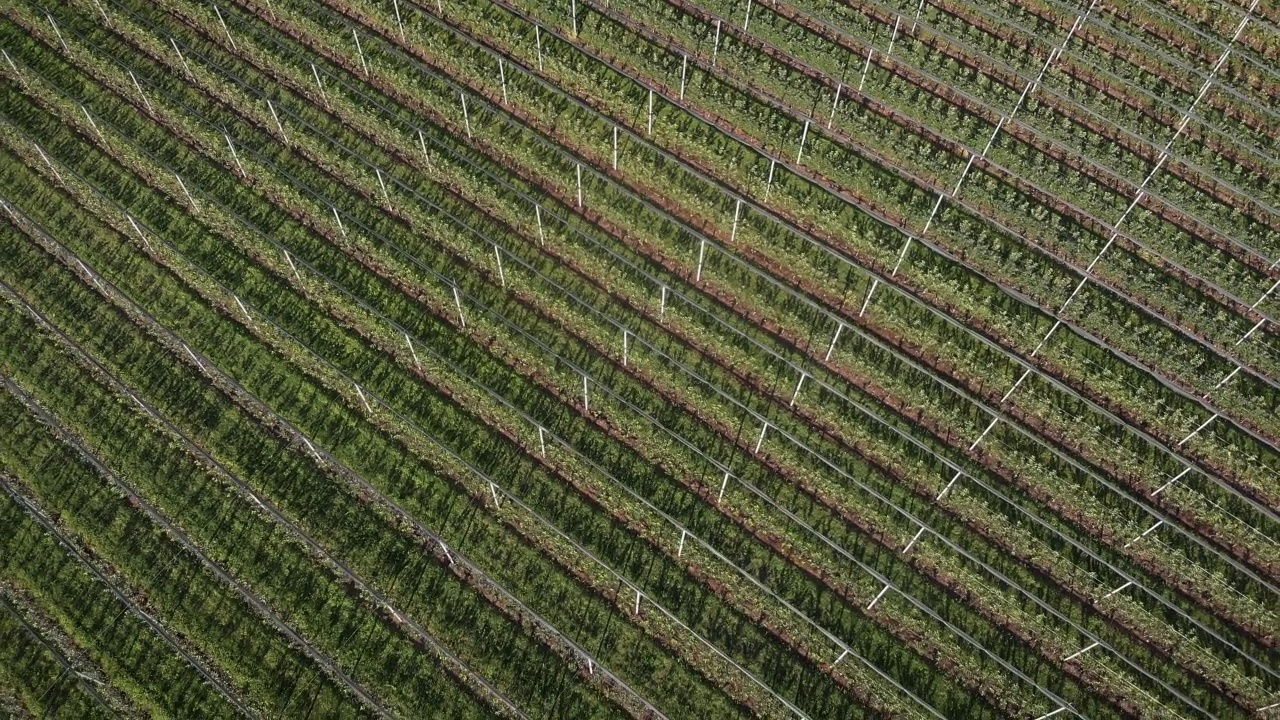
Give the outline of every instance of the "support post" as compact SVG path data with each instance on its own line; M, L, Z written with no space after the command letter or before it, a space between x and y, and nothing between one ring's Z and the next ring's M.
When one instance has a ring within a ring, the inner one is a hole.
M132 216L126 213L126 217L135 231L149 251L153 251L153 250L148 240L132 217Z
M571 15L573 32L575 37L577 36L579 32L576 8L576 0L571 0Z
M105 11L105 10L98 0L94 0L94 3L104 19L104 23L110 27L110 20Z
M184 194L187 198L192 207L193 213L199 215L199 206L189 192L180 176L175 172L173 174Z
M901 15L898 15L895 21L895 24L893 32L886 56L887 57L891 56L892 51L899 29L901 19Z
M540 26L535 25L535 38L537 55L537 59L539 72L543 72L543 65L540 32Z
M537 221L539 242L540 247L545 245L545 236L540 209L540 205L535 204L535 213Z
M65 184L65 182L50 160L40 147L39 145L33 142L33 145L41 156L50 170L58 180L61 183Z
M323 463L323 459L310 442L305 436L302 436L302 440L318 463Z
M833 103L828 123L826 128L831 130L837 110L841 92L843 87L842 83L838 82L837 88L834 96Z
M937 495L934 502L940 502L949 492L962 475L962 470L957 470L954 476L938 495Z
M629 331L623 328L623 350L622 359L624 367L628 367L629 355Z
M238 48L235 43L233 38L225 22L217 5L215 3L213 7L221 25L234 51L238 52Z
M310 65L313 72L313 76L316 81L321 96L327 110L331 110L331 106L327 98L327 94L325 90L317 69L313 61Z
M1068 662L1099 646L1101 643L1096 641L1086 647L1074 653L1063 658L1063 662Z
M755 454L759 454L760 449L765 438L768 427L769 429L769 424L766 420L762 426L758 439L753 452Z
M837 665L849 654L850 650L845 648L833 663L833 667Z
M503 97L503 101L504 105L509 105L509 99L507 89L505 74L505 64L503 58L499 57L499 68L500 80Z
M461 327L465 329L466 328L465 315L464 317L459 291L456 285L452 287L456 307L459 317Z
M454 559L448 548L442 540L438 539L437 538L437 542L442 551L444 552L448 560L451 567L455 565Z
M418 134L420 142L420 147L424 156L424 160L429 164L431 159L426 147L425 142L425 138L423 133L421 129L419 129Z
M24 89L28 87L18 68L6 51L0 49L0 53L2 53L12 69L15 75L22 85ZM652 97L652 91L650 91L651 95Z
M858 313L858 317L862 317L868 307L874 293L878 285L878 278L873 278L873 282L861 307Z
M583 378L583 402L584 414L589 414L589 404L588 381L588 377L584 373Z
M635 615L639 616L641 597L641 591L637 586L636 590L634 611Z
M140 97L146 106L149 114L155 117L154 109L143 91L132 70L129 70L128 73Z
M286 146L290 145L289 140L278 115L271 100L267 100L268 107L277 125L279 131Z
M188 80L194 83L195 81L193 74L188 64L176 43L175 39L170 36L171 43L185 70Z
M868 72L874 49L870 49L868 53L867 59L862 72L858 87L858 93L862 93L866 77Z
M800 376L794 390L789 406L794 407L804 382L807 377L807 373L801 372Z
M968 451L973 451L977 446L997 424L999 420L999 417L994 417L988 425L974 442L969 446Z
M700 241L699 248L698 262L697 264L695 276L695 282L700 282L705 254L706 242L705 238Z
M1003 404L1029 375L1031 373L1031 369L1029 366L1019 378L1002 397L1000 402Z
M1160 527L1164 522L1164 520L1159 520L1137 537L1127 543L1124 547L1127 548L1148 535Z
M540 447L540 453L543 458L547 457L546 456L545 433L544 427L538 426L539 443Z
M252 317L245 306L242 302L237 296L233 294L235 301L242 312L245 316L248 323L252 324Z
M721 30L721 20L717 19L715 22L715 33L713 47L713 53L711 61L711 68L714 70L718 53L718 48Z
M612 137L612 169L617 172L618 166L618 138L619 130L616 124L613 128Z
M384 201L386 204L388 211L392 211L392 206L390 200L388 190L385 184L382 174L379 169L375 167L375 172L384 197Z
M718 503L722 502L727 486L730 474L727 470L724 475L718 497L717 502Z
M1192 431L1177 444L1177 447L1181 447L1202 431L1211 423L1220 416L1220 413L1215 412L1212 416L1203 422L1202 424Z
M372 414L372 409L360 387L358 384L353 383L358 394L368 413Z
M868 610L872 609L883 597L890 589L890 585L886 584L883 589L879 592L867 607L867 611Z
M653 89L651 86L649 89L649 136L653 138ZM17 68L13 69L17 72Z
M224 132L224 136L234 160L240 172L241 176L247 178L247 174L244 169L239 159L229 135Z
M405 332L404 336L407 346L414 360L416 369L421 371L421 366L419 358L417 355L410 336Z
M667 288L665 285L661 287L660 312L660 318L665 318L665 313L667 293Z
M736 240L736 234L739 222L742 203L741 197L736 202L733 222L731 228L731 234L730 243L733 244Z
M799 166L802 156L810 124L810 120L806 119L802 133L796 160L796 165Z
M924 0L920 0L916 11L914 16L912 25L909 32L914 33L916 29L919 18L921 14L923 8Z
M767 202L771 192L771 188L776 166L776 158L771 158L768 174L766 186L765 201Z
M1189 465L1168 481L1154 491L1149 494L1149 497L1154 497L1165 490L1176 482L1193 469Z
M677 558L682 557L683 550L687 534L687 530L682 529L678 549Z
M403 43L406 41L404 29L398 5L398 0L393 0L393 5L400 35Z
M497 495L495 482L494 484L491 480L489 484L490 489L495 508L496 509L500 509L500 503Z
M831 342L824 358L824 362L829 362L841 333L845 327L843 323L841 322L834 334Z
M896 277L896 274L902 263L912 242L912 237L908 235L893 268L891 272L891 277Z
M493 248L501 287L505 288L505 276L500 253L500 247L494 242Z
M1133 581L1126 581L1125 583L1113 590L1109 592L1100 599L1105 600L1119 593L1134 584Z
M751 0L747 0L746 6L746 10L744 16L743 31L747 32L749 24L749 19L751 7Z
M926 528L922 525L919 530L913 538L907 544L902 551L902 555L908 553L916 543L923 535Z
M468 139L468 140L472 140L472 133L469 118L469 113L465 98L465 93L461 92L459 93L464 117L464 123Z
M358 52L363 70L366 78L369 78L370 74L369 68L356 30L352 27L352 33Z
M687 75L687 67L688 55L684 54L682 62L681 79L679 97L680 101L684 99Z
M347 232L346 234L345 228L340 218L340 216L335 206L330 206L340 231L345 240L347 236Z
M582 170L582 167L580 162L576 166L577 204L580 210L583 205Z
M70 54L69 48L66 43L51 15L46 12L46 17L58 38L63 48L65 53Z

